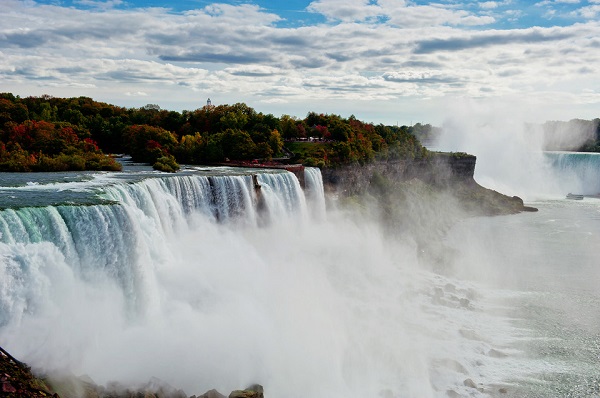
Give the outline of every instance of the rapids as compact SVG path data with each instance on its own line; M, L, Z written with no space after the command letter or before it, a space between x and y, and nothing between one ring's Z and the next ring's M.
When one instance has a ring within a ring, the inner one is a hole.
M489 225L476 219L461 223L448 234L443 271L431 266L410 237L394 235L367 212L356 212L326 199L319 169L306 168L304 190L295 175L289 172L198 168L171 175L132 169L124 173L70 173L49 176L23 175L0 176L0 345L38 370L87 375L100 384L116 381L136 386L155 376L191 395L215 388L225 393L256 382L264 386L267 397L433 397L498 395L502 387L517 397L520 383L538 379L544 361L532 357L523 341L538 341L538 326L520 322L524 314L515 312L515 302L532 295L505 279L506 285L490 283L489 276L501 273L503 254L498 245L517 235L508 232L502 241L494 242L496 228L514 224L515 216L492 218ZM523 217L525 223L548 216L544 211ZM488 225L482 234L473 233L482 225Z

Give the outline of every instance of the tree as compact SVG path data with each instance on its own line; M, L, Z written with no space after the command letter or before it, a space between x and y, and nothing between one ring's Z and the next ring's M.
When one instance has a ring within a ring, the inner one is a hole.
M206 148L208 144L208 138L202 135L198 131L193 135L187 135L183 136L175 150L175 154L179 162L191 164L199 164L206 159Z
M268 143L274 155L278 155L281 154L283 149L284 143L277 129L271 131L269 138Z
M256 155L256 145L247 132L237 129L228 129L225 130L222 142L222 146L225 157L232 159L243 160L253 159Z
M256 144L255 153L256 157L262 159L267 160L271 160L273 155L273 151L269 144L265 142L261 142L261 143Z
M224 134L219 132L218 134L214 134L209 136L207 143L205 155L206 156L206 160L210 162L214 162L223 161L225 157L225 153L223 149L222 143Z
M19 102L14 102L9 99L3 98L0 97L0 127L2 127L5 123L10 122L21 123L29 119L28 109L25 105Z
M284 139L295 139L298 135L298 131L297 126L298 120L295 118L288 115L282 115L280 119L280 130L282 135Z
M176 137L170 132L162 128L145 125L135 125L125 128L123 135L125 147L134 160L153 164L159 157L172 153L178 143Z
M306 138L306 126L304 122L302 121L301 121L296 124L296 137L301 138Z
M220 125L221 129L225 130L230 129L236 129L240 130L245 128L245 127L248 122L248 118L246 114L239 110L232 109L223 115L220 119Z

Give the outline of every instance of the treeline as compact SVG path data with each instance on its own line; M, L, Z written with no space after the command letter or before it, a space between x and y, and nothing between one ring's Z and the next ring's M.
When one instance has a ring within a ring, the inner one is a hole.
M261 113L242 103L231 105L207 106L191 111L180 112L163 110L157 105L150 104L140 108L126 108L95 101L88 97L58 98L47 96L21 98L5 92L0 97L0 171L119 170L119 163L104 154L127 153L136 161L150 163L158 170L177 171L179 163L192 164L218 163L229 160L244 161L268 161L285 155L284 142L296 155L291 161L326 167L352 162L364 163L376 159L393 159L420 158L427 156L427 151L412 133L414 127L374 125L360 121L354 117L344 118L337 115L310 113L303 119L285 115L278 117ZM418 124L419 133L423 126Z

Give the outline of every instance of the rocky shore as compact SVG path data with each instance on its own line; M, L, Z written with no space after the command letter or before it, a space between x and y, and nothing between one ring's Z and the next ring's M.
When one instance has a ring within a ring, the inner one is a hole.
M99 386L90 379L85 377L77 377L73 375L44 375L33 372L29 366L17 359L0 347L0 397L15 398L151 398L264 398L263 386L256 384L241 390L232 391L229 395L225 395L213 389L202 394L189 396L181 390L172 387L156 378L152 378L144 385L137 387L126 386L116 383L111 383L106 386Z
M20 397L24 398L51 397L58 397L58 395L48 386L44 380L33 375L30 368L25 364L14 358L10 354L0 347L0 384L1 382L0 396L5 397Z

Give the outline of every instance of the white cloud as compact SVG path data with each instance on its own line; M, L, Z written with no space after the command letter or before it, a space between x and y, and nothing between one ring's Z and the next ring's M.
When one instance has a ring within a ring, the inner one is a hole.
M413 27L446 25L458 25L475 26L493 23L495 19L489 16L474 14L451 5L444 6L438 3L433 3L429 5L417 5L410 2L395 0L379 0L375 2L367 0L315 0L306 8L310 11L322 14L330 21L353 22L365 22L378 23L382 19L391 24L403 27ZM486 4L500 4L496 2L487 2Z
M270 104L284 104L289 102L289 101L283 98L266 98L268 99L264 99L260 100L261 103Z
M494 9L498 7L499 6L498 2L494 1L484 1L486 2L481 2L479 3L479 7L483 9Z
M123 4L123 0L74 0L74 3L80 5L101 9L110 9Z
M130 91L126 92L125 93L126 96L139 97L144 97L149 95L145 92L141 91L133 92L128 92Z
M279 69L272 67L260 65L251 65L253 66L229 67L224 69L224 71L232 75L240 76L257 77L263 77L276 75L280 73Z
M312 2L308 5L307 10L324 15L330 20L351 22L356 21L363 21L382 15L382 8L376 4L371 4L370 0L317 0ZM399 4L403 5L405 1L398 1Z
M600 16L600 5L591 5L589 6L580 8L577 12L577 14L578 14L584 18L591 20L597 20Z
M392 110L397 101L427 101L437 98L519 95L544 99L544 92L572 100L585 88L598 87L595 78L600 72L600 27L597 21L599 3L580 8L580 15L590 19L567 27L493 30L485 27L499 18L519 18L519 10L495 12L509 2L488 2L467 9L458 3L421 5L401 1L323 0L311 2L310 11L322 13L330 19L329 23L296 28L276 26L282 18L253 5L245 4L238 6L218 4L179 14L160 8L120 10L111 8L82 10L15 0L1 0L0 5L0 77L4 91L11 90L20 95L42 94L99 96L100 100L141 106L136 99L159 104L164 108L187 109L199 106L209 96L215 102L257 102L267 107L284 105L303 110L301 116L315 106L347 107L349 113L359 114L368 108L374 114ZM586 104L598 97L590 94L585 96ZM419 109L415 106L403 102L407 109Z

